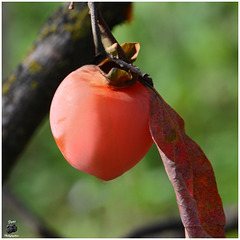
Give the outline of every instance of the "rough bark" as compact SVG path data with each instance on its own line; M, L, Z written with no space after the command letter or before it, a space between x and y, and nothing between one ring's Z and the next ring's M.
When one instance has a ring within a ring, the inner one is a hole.
M75 3L75 10L68 10L68 3L63 4L47 21L41 29L38 37L23 60L3 83L3 96L2 100L3 114L2 122L3 126L2 132L3 168L3 182L7 177L10 170L28 142L36 129L43 119L48 113L53 95L60 82L72 71L83 65L93 62L94 56L94 49L90 24L89 11L86 3ZM127 9L130 7L130 3L124 2L120 3L101 3L100 6L103 15L110 28L126 20L128 13Z

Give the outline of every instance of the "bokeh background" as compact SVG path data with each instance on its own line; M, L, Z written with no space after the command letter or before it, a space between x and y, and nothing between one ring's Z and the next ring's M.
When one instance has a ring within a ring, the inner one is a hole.
M168 104L176 110L185 121L187 134L199 144L208 157L214 168L219 191L225 207L237 204L238 198L238 65L238 3L210 2L181 3L153 2L134 2L133 7L133 18L130 23L119 25L112 31L120 43L127 42L140 42L141 48L136 65L143 71L148 73L153 79L156 88ZM13 168L7 187L25 206L32 213L63 237L122 237L135 228L159 219L163 219L179 215L174 192L166 173L155 145L140 163L131 170L115 180L105 183L72 168L63 158L55 143L50 130L48 116L39 128L17 163ZM33 3L10 2L2 3L3 31L2 37L3 51L3 79L14 69L37 36L39 29L51 14L61 3L54 2L50 3L45 2ZM3 234L8 220L16 220L18 228L17 234L21 237L39 237L32 220L20 209L10 201L3 207ZM237 237L237 231L229 232L227 237Z

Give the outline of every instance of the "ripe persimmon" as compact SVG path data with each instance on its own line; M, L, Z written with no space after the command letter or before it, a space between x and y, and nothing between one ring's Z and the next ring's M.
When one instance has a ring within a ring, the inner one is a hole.
M59 86L52 101L50 112L50 122L52 133L59 148L66 159L74 168L95 176L103 180L111 180L121 175L139 162L149 150L153 143L148 125L150 102L148 91L142 84L138 82L131 86L119 89L110 86L106 78L98 66L91 65L86 65L69 74L62 82Z

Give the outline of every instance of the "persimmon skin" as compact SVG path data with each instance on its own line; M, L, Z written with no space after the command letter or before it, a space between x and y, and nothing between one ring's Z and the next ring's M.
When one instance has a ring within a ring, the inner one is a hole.
M86 173L93 175L105 181L113 179L121 175L130 169L140 161L150 149L153 143L148 125L150 100L147 90L142 84L138 82L134 85L123 89L114 89L108 85L105 77L97 66L91 65L86 65L69 74L62 82L59 86L53 98L50 110L50 124L53 135L58 146L63 155L70 164L75 168Z

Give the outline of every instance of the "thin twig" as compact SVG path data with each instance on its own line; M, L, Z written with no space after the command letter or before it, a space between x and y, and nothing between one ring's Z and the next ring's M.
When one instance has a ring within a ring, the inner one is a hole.
M95 49L95 52L96 56L102 55L100 56L106 56L106 51L104 47L101 39L101 35L98 24L97 19L97 4L99 3L92 2L88 2L88 5L90 10L91 22L93 37Z
M116 58L116 57L109 54L107 54L107 58L112 61L116 63L121 67L122 67L126 68L135 73L137 74L142 78L139 78L139 81L144 84L145 81L149 87L149 84L152 88L153 84L152 80L147 73L142 72L139 68L120 59Z
M98 25L102 34L106 36L111 44L112 46L115 43L117 43L117 48L119 59L123 60L123 61L127 62L127 59L125 54L123 50L118 42L110 30L102 15L100 10L99 9L97 10L98 16Z
M108 53L107 58L112 61L113 61L119 65L120 67L124 67L134 72L135 73L136 73L143 78L148 77L149 75L141 71L138 67L134 66L131 64L127 63L124 61L109 54Z

